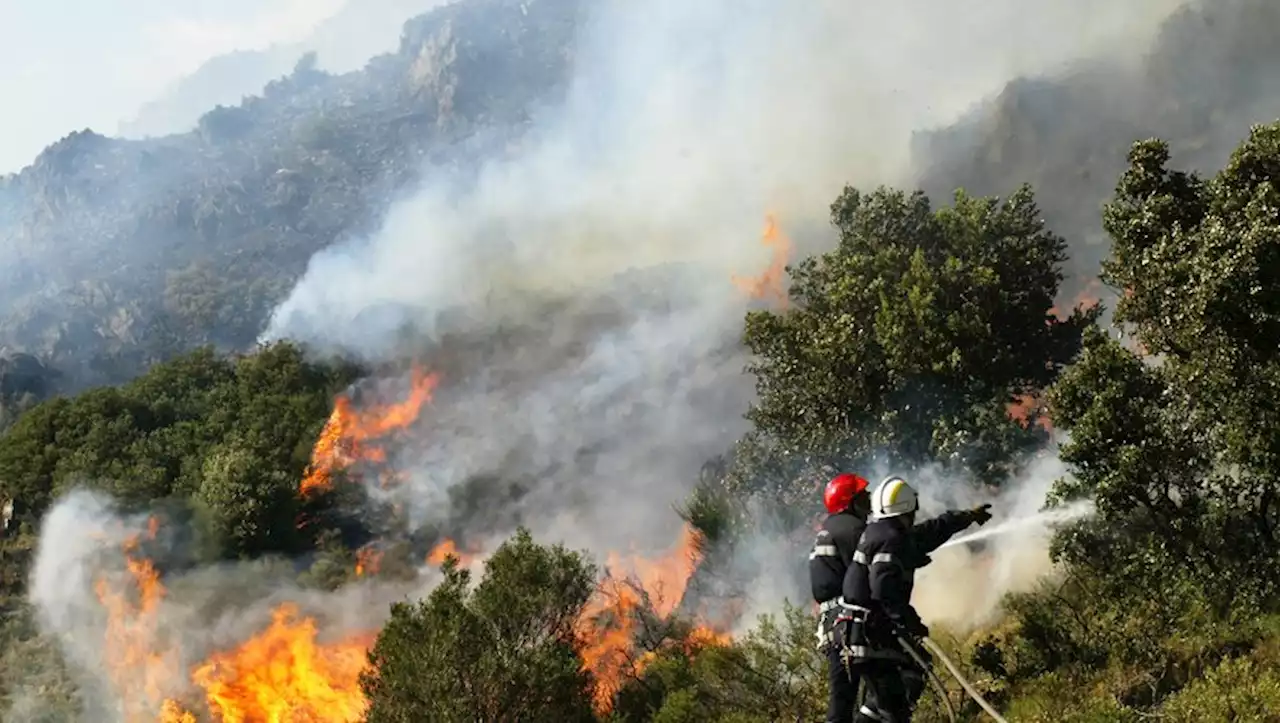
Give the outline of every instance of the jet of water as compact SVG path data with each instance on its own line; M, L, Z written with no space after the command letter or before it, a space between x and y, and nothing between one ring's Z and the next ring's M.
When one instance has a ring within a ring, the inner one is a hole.
M1064 507L1041 511L1032 515L1004 521L993 527L988 527L966 536L951 539L938 548L939 550L952 546L986 539L1021 529L1036 527L1045 527L1071 521L1092 515L1094 511L1093 501L1083 500Z

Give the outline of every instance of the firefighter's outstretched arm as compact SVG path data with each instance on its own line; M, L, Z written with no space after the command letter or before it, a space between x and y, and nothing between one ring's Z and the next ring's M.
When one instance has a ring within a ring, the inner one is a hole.
M916 550L923 555L931 553L955 535L975 523L982 525L991 519L990 504L984 504L969 510L950 510L937 517L914 525L911 530L911 534L914 539Z

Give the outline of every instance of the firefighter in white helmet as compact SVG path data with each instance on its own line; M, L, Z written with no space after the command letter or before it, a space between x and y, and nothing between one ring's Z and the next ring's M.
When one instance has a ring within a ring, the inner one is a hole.
M900 640L912 645L927 663L931 659L918 643L929 631L911 604L915 571L931 562L928 555L957 533L975 523L983 525L991 518L989 503L967 510L952 510L917 525L918 493L900 476L886 478L871 494L871 521L865 529L844 580L842 597L849 610L840 630L851 670L857 670L868 686L865 701L854 720L858 723L909 723L914 707L925 688L925 674L902 649Z

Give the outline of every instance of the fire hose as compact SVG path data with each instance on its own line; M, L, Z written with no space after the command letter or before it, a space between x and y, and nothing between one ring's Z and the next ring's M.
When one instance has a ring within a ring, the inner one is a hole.
M925 636L920 642L941 661L967 694L997 723L1008 723L977 691L972 685L960 672L958 668L933 640ZM946 706L950 720L955 723L956 715L944 686L913 646L899 636L899 643L904 650L925 672Z
M956 713L948 693L942 683L934 672L931 666L926 663L910 643L899 636L900 644L908 655L912 658L928 678L946 707L949 720L953 723L957 722Z

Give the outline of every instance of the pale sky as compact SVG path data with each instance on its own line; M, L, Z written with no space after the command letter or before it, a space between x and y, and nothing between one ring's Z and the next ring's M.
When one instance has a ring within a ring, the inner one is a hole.
M14 172L32 162L41 149L72 131L88 127L102 134L115 135L118 122L131 118L143 104L159 95L166 85L197 69L208 58L238 49L261 49L278 42L293 42L305 38L316 24L338 11L346 0L0 0L0 174Z
M0 174L17 171L32 162L41 149L72 131L87 127L106 135L116 135L121 122L134 119L141 106L157 98L169 84L193 72L207 59L230 51L263 49L273 44L305 41L319 23L338 13L349 0L0 0ZM1188 0L1057 0L1036 5L1037 27L1053 27L1056 18L1060 33L1002 34L997 28L1010 25L1006 12L995 8L1016 4L1016 0L968 0L951 11L959 18L990 18L985 24L1001 38L999 52L978 52L961 44L961 53L970 65L991 54L1002 62L1025 68L1028 55L1042 58L1089 52L1090 39L1134 38L1139 25L1148 33L1156 18ZM383 45L394 46L402 20L437 4L442 0L350 0L352 9L339 20L329 41L363 59ZM933 15L954 4L945 0L920 0L896 3L876 2L882 21L899 29L882 41L897 46L916 42L910 31L921 13ZM894 71L933 74L937 69L922 61ZM986 43L969 30L958 38L980 47ZM940 99L922 96L913 101L931 105ZM841 4L866 0L804 0ZM321 53L321 66L327 68L326 52Z

